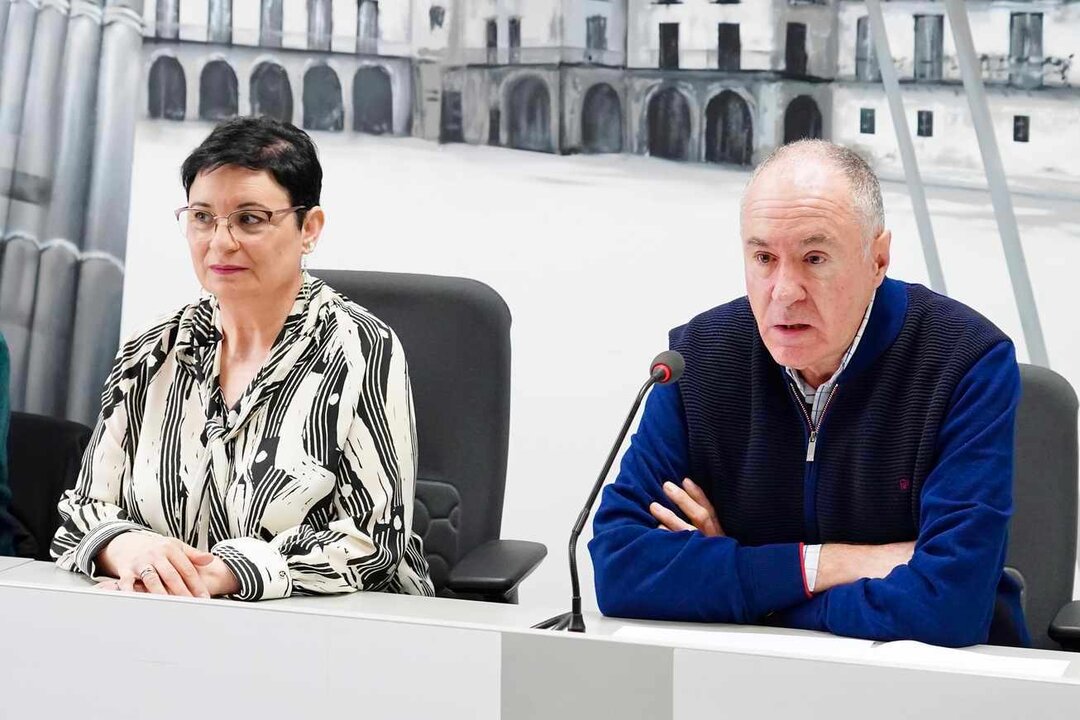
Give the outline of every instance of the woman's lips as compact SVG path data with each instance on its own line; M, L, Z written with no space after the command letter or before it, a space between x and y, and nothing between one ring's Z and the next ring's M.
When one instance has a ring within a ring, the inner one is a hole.
M227 265L213 265L209 268L216 274L223 275L233 275L246 269L242 267Z

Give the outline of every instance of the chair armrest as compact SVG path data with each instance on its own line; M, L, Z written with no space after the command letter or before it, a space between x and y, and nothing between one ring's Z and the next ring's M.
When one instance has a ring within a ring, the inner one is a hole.
M1048 633L1051 639L1058 643L1066 650L1080 652L1080 600L1067 603L1057 614L1049 626Z
M445 587L456 594L481 596L485 599L500 602L514 602L516 598L516 587L537 568L547 553L547 548L541 543L512 540L494 540L474 548L451 569Z

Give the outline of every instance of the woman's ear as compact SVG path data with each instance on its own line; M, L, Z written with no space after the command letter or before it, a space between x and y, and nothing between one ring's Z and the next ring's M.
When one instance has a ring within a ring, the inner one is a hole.
M301 243L305 253L309 253L314 250L325 224L325 213L319 205L306 212L301 230Z

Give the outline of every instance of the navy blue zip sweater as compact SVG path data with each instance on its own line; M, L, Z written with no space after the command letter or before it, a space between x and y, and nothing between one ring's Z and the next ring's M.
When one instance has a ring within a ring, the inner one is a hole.
M879 289L867 328L819 421L813 461L807 452L810 429L796 388L763 346L746 297L706 312L671 333L671 346L685 355L688 369L677 384L654 388L615 482L605 489L590 545L600 610L609 615L667 620L774 624L879 640L913 639L952 647L981 643L1028 644L1017 587L1003 572L1012 502L1013 437L1020 378L1011 340L970 308L918 286L887 279ZM801 557L803 543L885 543L915 540L914 558L883 579L865 579L811 596L806 593ZM716 508L727 537L659 530L647 507L654 501L678 511L662 492L662 483L686 477L700 484Z

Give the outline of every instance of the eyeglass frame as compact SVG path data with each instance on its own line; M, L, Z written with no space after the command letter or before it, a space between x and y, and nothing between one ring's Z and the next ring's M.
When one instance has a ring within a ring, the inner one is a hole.
M247 212L262 212L269 213L270 217L267 222L271 222L274 216L284 213L300 212L309 210L310 208L306 206L293 206L293 207L276 210L269 210L261 208L240 208L222 216L211 214L213 229L208 236L213 237L219 225L219 221L223 219L226 220L226 227L230 237L235 242L239 242L233 232L233 228L231 218L235 214ZM180 214L189 211L196 211L211 212L205 209L191 206L184 206L174 210L174 215L178 224L180 221Z

